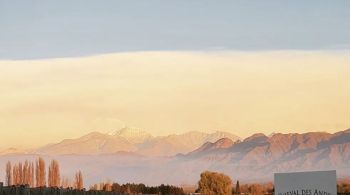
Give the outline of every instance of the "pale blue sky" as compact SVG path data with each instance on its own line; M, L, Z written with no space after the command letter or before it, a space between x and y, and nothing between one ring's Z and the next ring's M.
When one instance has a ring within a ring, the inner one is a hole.
M16 0L0 0L0 59L26 59L93 55L107 53L134 51L169 50L300 50L319 50L350 49L350 1L346 0L329 1L323 0L293 0L287 1L275 0L267 1L263 0L197 1L163 1L159 0L141 1L111 1L61 0L57 1L45 0L20 1Z

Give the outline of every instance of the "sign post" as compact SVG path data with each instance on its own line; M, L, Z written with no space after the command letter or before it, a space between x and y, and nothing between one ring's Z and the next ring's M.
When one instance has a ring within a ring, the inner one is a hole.
M336 170L332 171L324 171L304 172L282 173L275 173L274 176L275 191L275 195L337 195L336 180Z

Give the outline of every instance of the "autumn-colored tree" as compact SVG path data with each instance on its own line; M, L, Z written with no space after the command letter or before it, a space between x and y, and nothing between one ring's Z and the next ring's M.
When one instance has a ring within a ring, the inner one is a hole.
M199 188L199 192L204 195L231 195L232 193L232 181L229 176L225 175L221 173L205 171L206 172L201 173L200 177L201 177L200 181L198 183Z
M83 184L84 186L82 172L79 170L75 175L75 184L74 182L75 186L74 187L79 190L83 189Z
M350 182L348 181L342 181L338 183L337 186L337 192L340 193L346 194L350 192Z
M60 182L60 170L58 162L56 160L52 160L49 166L48 179L48 186L51 187L59 187L61 183Z
M19 185L20 183L20 179L19 168L17 164L15 164L12 170L13 174L13 185Z
M22 173L22 178L23 176L22 180L22 184L28 184L30 183L29 179L30 181L30 175L29 162L26 160L23 166Z
M90 185L89 190L92 191L90 190L97 191L99 190L99 185L97 184L93 184L95 185Z
M16 169L17 169L16 165L14 165L12 169L13 183L13 185L16 185L17 181Z
M250 193L249 190L249 185L247 184L242 184L244 185L240 185L240 189L241 193L246 194Z
M252 195L259 195L264 194L264 187L260 184L253 184L249 187L249 191L250 191Z
M72 187L71 183L67 177L62 177L61 182L61 187L66 188Z
M20 162L16 164L12 167L11 162L7 162L6 167L6 181L7 185L28 185L32 187L41 187L46 186L46 177L45 162L42 158L38 158L35 163L31 162L27 160L24 163ZM48 180L50 187L61 187L60 175L60 171L58 162L53 159L49 167L49 176Z
M129 184L127 187L126 194L129 194L127 195L131 194L131 190Z
M10 161L8 161L6 165L6 179L5 181L7 186L11 186L12 184L12 166Z
M101 188L105 191L112 191L112 182L108 181L107 182L103 184L103 188Z
M6 176L12 173L11 180L11 184L16 185L22 185L29 184L30 186L30 180L31 176L30 165L29 161L26 160L24 164L21 163L23 162L19 162L19 163L14 165L11 172L11 163L9 162L7 163L6 170ZM7 177L7 179L9 179L8 176Z
M46 177L45 162L40 156L39 158L36 162L36 171L35 169L36 175L35 173L36 177L36 185L37 187L41 187L46 186Z
M31 187L35 187L34 180L34 166L33 162L31 162L29 168L29 184Z
M264 191L269 194L274 194L274 184L271 182L267 183L264 185Z
M22 162L19 162L18 164L18 168L19 182L18 184L21 185L25 184L24 183L23 171L23 167Z
M240 192L246 194L248 194L257 195L269 193L267 194L273 194L274 190L274 186L273 183L269 182L271 183L260 183L245 184L240 186Z

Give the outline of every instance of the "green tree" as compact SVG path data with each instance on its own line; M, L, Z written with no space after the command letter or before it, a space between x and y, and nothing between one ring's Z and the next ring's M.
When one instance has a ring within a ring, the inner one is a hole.
M225 175L221 173L205 171L206 172L201 173L200 177L201 177L200 181L198 183L199 188L199 192L204 195L231 195L232 193L232 181L229 176Z

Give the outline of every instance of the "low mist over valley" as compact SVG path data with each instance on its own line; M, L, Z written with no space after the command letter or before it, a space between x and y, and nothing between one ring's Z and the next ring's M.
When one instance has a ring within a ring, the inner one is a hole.
M142 130L127 127L111 133L104 133L94 132L75 139L67 139L58 143L50 144L31 150L17 150L13 148L3 150L0 156L0 170L3 174L6 161L17 162L27 160L33 160L40 156L47 160L55 159L60 162L62 175L72 178L75 170L83 170L87 185L101 181L110 180L122 183L131 182L138 182L153 185L157 185L163 183L180 184L194 184L198 181L200 173L206 170L216 171L225 173L231 177L244 182L271 182L274 172L336 169L340 178L350 176L350 130L342 131L333 134L324 132L296 133L285 134L277 133L268 136L263 134L255 134L243 139L230 133L222 132L205 133L196 131L176 135L160 136L154 136Z

